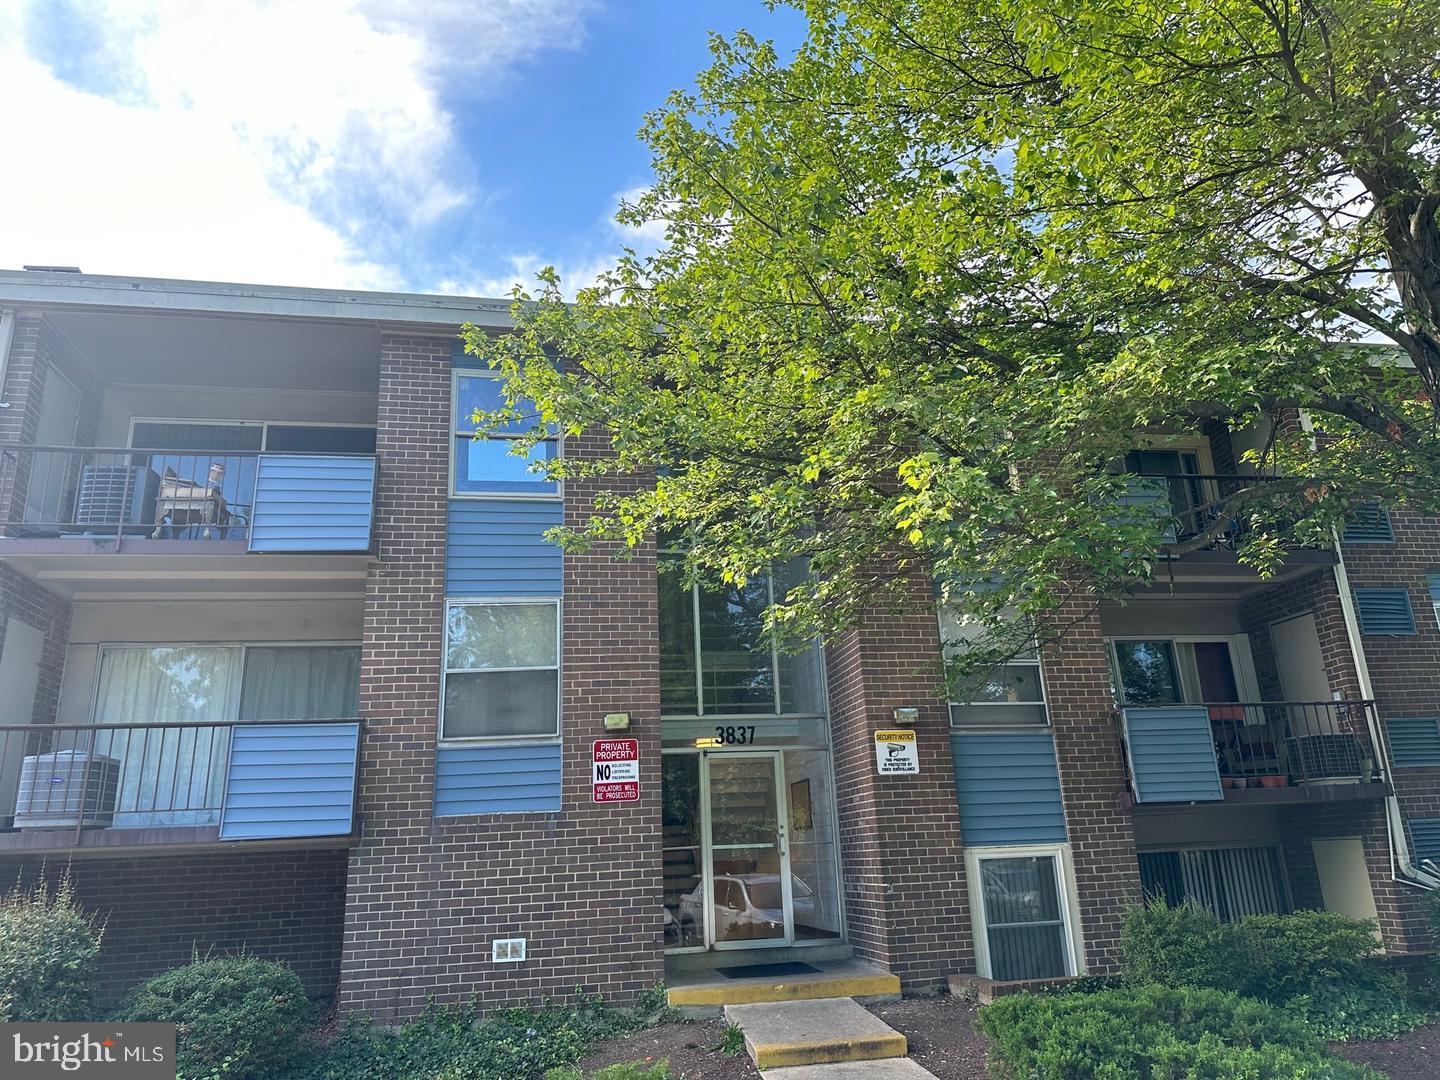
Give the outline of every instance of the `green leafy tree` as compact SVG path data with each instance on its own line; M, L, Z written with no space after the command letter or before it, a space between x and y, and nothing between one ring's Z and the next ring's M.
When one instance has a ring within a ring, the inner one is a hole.
M621 472L655 475L654 487L597 497L593 516L565 542L639 541L659 529L686 534L689 575L744 582L769 565L807 558L816 575L768 614L774 631L801 635L848 626L866 607L916 595L914 580L933 573L951 598L994 629L1005 609L1044 616L1075 596L1121 595L1152 578L1161 549L1182 553L1236 535L1241 558L1266 573L1296 544L1327 542L1348 511L1371 500L1440 510L1440 350L1440 6L1405 0L795 0L808 17L808 39L793 58L746 34L712 42L715 63L644 122L657 179L621 220L665 222L665 244L654 255L631 255L568 304L553 273L519 306L519 334L496 342L471 329L471 348L503 369L510 393L564 432L609 431L613 457L556 461L551 473L572 480ZM1173 544L1167 513L1116 507L1127 486L1113 468L1138 441L1218 426L1248 433L1247 463L1265 478L1226 483L1205 509L1200 533Z

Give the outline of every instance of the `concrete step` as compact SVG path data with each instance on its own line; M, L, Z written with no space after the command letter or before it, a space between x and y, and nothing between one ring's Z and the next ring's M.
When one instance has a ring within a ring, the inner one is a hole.
M730 978L708 971L667 974L670 984L667 994L669 1005L676 1007L713 1007L758 1003L837 998L895 998L901 993L898 977L874 965L861 961L850 959L815 963L816 972L779 977Z
M843 1062L866 1062L890 1058L903 1058L907 1051L907 1038L848 997L816 1000L781 1001L725 1006L725 1019L741 1027L747 1051L760 1070Z
M728 966L751 961L759 963L804 962L814 965L823 962L835 962L849 959L854 956L853 946L837 942L829 944L812 943L790 947L767 947L762 950L719 950L688 952L673 952L666 955L665 961L667 976L701 974L720 966Z
M888 1058L890 1059L797 1066L763 1070L761 1074L763 1080L936 1080L935 1075L909 1058Z

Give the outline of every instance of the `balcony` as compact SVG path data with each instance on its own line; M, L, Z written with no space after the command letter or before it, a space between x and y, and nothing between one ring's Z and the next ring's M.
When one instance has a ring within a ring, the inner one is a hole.
M0 733L0 854L121 850L132 854L137 847L256 842L350 844L356 831L354 807L360 720L337 720L95 725L2 725Z
M254 582L268 576L274 589L302 579L308 588L361 589L370 550L376 470L374 455L260 452L220 453L114 448L14 446L0 448L0 557L42 582L67 592L119 577L130 584L149 578L161 591L183 587L186 580L214 583L230 577ZM325 572L317 573L316 555L330 556ZM113 561L116 553L128 556L121 565ZM247 559L260 553L263 564Z
M1376 754L1369 733L1375 709L1371 701L1220 703L1126 707L1121 714L1132 791L1136 804L1219 802L1242 804L1380 798L1387 792L1383 759Z

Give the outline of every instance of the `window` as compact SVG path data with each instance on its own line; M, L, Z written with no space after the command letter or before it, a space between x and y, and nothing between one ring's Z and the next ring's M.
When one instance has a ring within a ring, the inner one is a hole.
M1173 906L1189 900L1204 906L1224 921L1260 914L1289 912L1279 852L1274 846L1141 852L1138 857L1142 888L1147 897L1160 897Z
M823 666L818 642L797 653L782 652L764 636L764 613L787 588L787 574L759 575L743 584L715 588L685 587L676 573L661 571L659 617L662 714L683 716L812 715L824 712ZM675 558L661 554L673 567Z
M1113 665L1121 703L1125 706L1153 706L1212 703L1232 703L1240 701L1240 674L1230 640L1157 639L1117 639L1111 642Z
M971 854L972 893L979 892L977 908L981 916L977 929L982 963L988 977L1001 981L1061 977L1073 973L1068 903L1064 886L1061 849L985 849Z
M1440 573L1430 573L1427 578L1428 592L1432 606L1438 622L1440 622Z
M559 734L559 601L488 602L453 601L448 604L444 693L441 737L447 739L515 737L553 737Z
M452 490L457 495L526 496L556 497L559 493L558 483L545 477L543 471L531 471L558 456L558 438L548 438L538 443L523 457L511 453L515 440L529 433L537 424L532 407L521 401L516 408L523 414L478 438L471 417L475 412L485 413L508 408L503 392L503 380L496 374L475 372L454 374L452 409L454 438Z
M1047 723L1040 659L1037 651L1029 649L982 673L974 682L957 692L956 697L965 699L950 702L952 726L975 727L1041 725ZM981 624L964 620L952 607L942 607L939 613L943 651L947 661L963 654L966 648L982 636L984 629Z

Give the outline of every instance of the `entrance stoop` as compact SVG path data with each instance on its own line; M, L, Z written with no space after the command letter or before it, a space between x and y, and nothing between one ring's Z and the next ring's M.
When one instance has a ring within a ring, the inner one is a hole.
M908 1051L906 1037L848 997L726 1006L725 1018L742 1029L747 1051L761 1070L831 1063L872 1062L878 1059L903 1058Z
M774 1002L793 1002L826 999L868 998L891 999L899 997L900 985L898 977L875 965L854 958L807 963L815 972L784 976L726 977L711 969L671 972L667 1003L675 1007L716 1007Z

